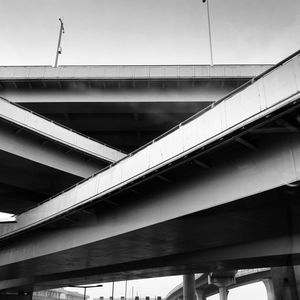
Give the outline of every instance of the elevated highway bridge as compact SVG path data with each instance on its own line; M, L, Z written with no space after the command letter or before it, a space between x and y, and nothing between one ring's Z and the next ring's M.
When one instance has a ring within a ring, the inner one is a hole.
M24 291L96 281L107 281L198 272L299 264L299 216L300 144L299 138L300 56L296 53L233 92L122 159L72 187L48 199L39 205L18 215L16 224L1 224L0 229L0 290L5 291Z
M261 268L259 269L239 270L236 275L236 282L230 286L230 290L231 289L258 282L263 282L267 288L268 300L274 299L273 296L272 289L270 289L272 280L272 273L271 268ZM205 273L203 274L197 274L195 277L195 291L197 300L204 300L209 297L218 293L218 289L215 285L209 284L208 280L209 274ZM183 284L179 284L166 295L165 300L182 300L184 292L183 291Z
M268 65L238 65L216 66L181 65L179 66L62 66L58 68L47 66L30 66L0 67L0 96L5 97L0 102L1 107L0 124L0 195L6 199L0 205L0 211L16 214L34 206L49 197L94 174L109 164L122 158L125 154L138 148L226 94L244 82L268 68Z

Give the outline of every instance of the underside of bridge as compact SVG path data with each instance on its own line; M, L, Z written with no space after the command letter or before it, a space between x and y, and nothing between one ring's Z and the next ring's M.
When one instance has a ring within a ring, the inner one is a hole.
M52 79L8 78L0 79L0 95L11 101L19 104L23 107L108 145L124 151L128 153L140 147L206 107L214 101L222 97L249 79L249 75L243 77L215 78L195 79L197 78L143 80L97 79L93 80L56 78ZM76 150L29 131L15 124L0 119L0 195L5 201L0 201L0 211L13 214L18 214L42 202L51 196L94 174L108 165L109 163L98 158Z
M196 147L186 155L177 158L118 188L113 188L102 196L73 207L42 223L33 223L19 231L6 234L1 226L0 251L0 290L4 292L29 292L35 290L79 284L192 273L292 265L300 264L300 225L298 221L300 212L299 196L300 150L299 131L300 113L298 92L288 104L229 133L219 139L214 140L205 147ZM210 84L207 80L147 81L65 81L61 80L42 82L32 80L11 82L3 81L1 86L5 96L12 95L11 101L20 103L25 107L108 144L130 152L208 105L214 99L194 101L201 93L219 89L218 94L231 89L245 81L240 79L232 81L213 80ZM0 210L15 213L20 213L75 183L94 174L109 164L88 153L71 148L9 122L1 120L0 137L3 141L0 152L0 189L6 199L11 199L0 204ZM45 88L49 89L48 101L37 100ZM126 101L121 102L119 97L129 89ZM67 94L69 89L73 89L66 101L62 101ZM34 211L28 211L29 218L35 218ZM157 101L157 94L163 95L161 101ZM136 100L140 94L145 98L141 101ZM97 101L102 94L106 101ZM113 96L117 101L107 101ZM190 101L183 101L188 94ZM100 94L94 95L96 89Z
M299 160L297 154L300 150L298 123L300 110L296 107L292 107L287 111L279 111L273 116L239 134L217 143L209 149L195 154L148 177L124 190L114 193L103 199L27 234L3 242L1 249L1 264L8 259L20 255L20 261L0 267L0 288L6 290L22 290L40 289L86 283L180 274L194 272L208 272L220 269L235 269L300 264L299 207L300 186L298 182L290 182L288 176L290 160ZM122 226L126 227L135 224L140 228L109 238L109 234L113 234L109 225L111 220L122 214L126 216ZM172 217L189 207L202 207L205 200L212 206L180 217ZM271 188L279 170L288 178L286 184L276 188ZM36 257L26 259L26 248L28 244L36 249ZM170 221L155 224L158 216L163 213L170 214ZM104 239L97 228L107 228L108 234ZM164 206L163 202L171 199L173 205ZM86 242L97 238L97 242Z

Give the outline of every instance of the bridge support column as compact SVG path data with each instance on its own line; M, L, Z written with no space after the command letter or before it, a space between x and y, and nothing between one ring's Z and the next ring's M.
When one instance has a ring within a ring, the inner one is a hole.
M183 300L196 300L195 280L194 274L187 274L183 275Z
M197 300L206 300L205 291L202 289L196 289L196 292Z
M235 277L236 271L218 271L210 274L208 279L208 283L216 285L219 289L220 300L227 300L228 294L228 287L233 284L235 283Z
M275 267L271 269L271 273L272 279L264 281L265 286L267 291L268 300L293 300L295 299L300 300L300 266L286 266L284 267Z

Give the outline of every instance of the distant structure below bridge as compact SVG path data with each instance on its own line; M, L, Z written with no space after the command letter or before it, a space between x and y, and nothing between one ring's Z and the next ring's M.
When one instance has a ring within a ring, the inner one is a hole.
M72 291L68 291L62 288L58 288L58 289L45 290L39 291L34 292L32 298L34 300L55 300L59 299L72 300L82 300L84 299L84 295L78 292ZM89 296L85 296L85 299L87 300L91 298Z

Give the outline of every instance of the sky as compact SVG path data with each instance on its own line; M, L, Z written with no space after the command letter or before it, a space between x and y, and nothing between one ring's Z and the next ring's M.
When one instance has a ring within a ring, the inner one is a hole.
M59 27L58 17L64 18L65 32L62 39L63 50L59 63L64 65L87 64L210 64L206 7L200 0L52 0L0 0L0 33L1 37L0 58L0 65L54 65ZM300 0L209 0L211 21L214 64L243 63L275 63L300 48Z
M200 0L27 0L0 0L0 65L54 65L59 29L58 17L64 19L65 33L62 38L62 54L59 60L59 65L142 64L210 64L206 6ZM211 21L213 60L215 64L262 63L276 63L300 48L300 0L209 0ZM145 295L154 289L163 296L181 281L181 277L130 282L140 294ZM265 291L261 283L231 291L228 299L261 300L266 299ZM104 297L111 289L111 285L106 284L102 289ZM122 292L118 291L124 283L116 283L116 296ZM90 294L96 297L98 292L90 290ZM244 291L244 296L235 296Z

